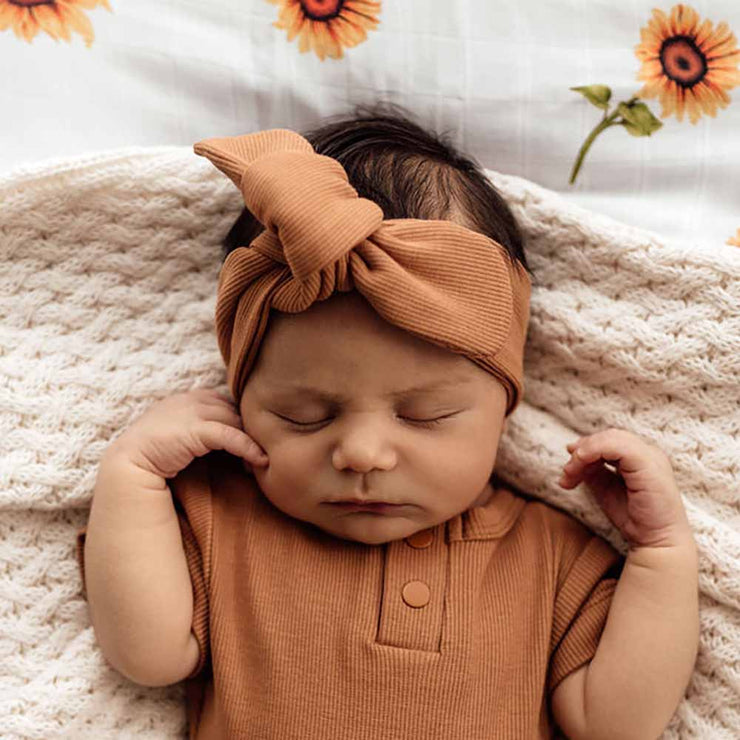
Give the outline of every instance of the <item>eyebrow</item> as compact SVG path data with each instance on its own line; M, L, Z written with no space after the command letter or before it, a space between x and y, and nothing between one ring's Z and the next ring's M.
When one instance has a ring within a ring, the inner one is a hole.
M383 398L395 400L409 398L415 395L420 395L442 390L453 389L468 385L473 381L471 377L453 377L440 381L411 387L398 391L394 391L384 394ZM328 403L345 403L345 398L338 394L332 393L311 386L298 384L296 385L288 385L278 389L274 392L281 394L298 394L309 396Z

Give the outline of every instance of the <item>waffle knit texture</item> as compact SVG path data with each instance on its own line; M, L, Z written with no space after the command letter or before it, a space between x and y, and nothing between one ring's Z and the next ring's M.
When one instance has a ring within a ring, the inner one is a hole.
M432 542L413 537L379 546L343 541L282 513L263 496L238 459L219 451L198 459L168 483L175 498L194 595L193 631L200 646L200 658L187 687L191 739L303 738L402 739L418 734L450 740L552 738L549 696L563 678L593 658L604 626L618 575L623 559L611 546L574 519L541 502L528 502L500 487L489 502L428 530ZM409 585L428 589L429 601L404 600ZM78 533L77 558L83 579L85 527Z
M271 129L241 136L207 139L194 145L195 153L205 156L240 188L248 208L266 228L256 239L229 254L220 273L216 311L216 331L232 395L238 405L267 326L271 309L298 314L337 292L359 291L383 319L407 332L469 358L500 381L507 391L507 416L513 412L522 397L522 360L528 320L531 286L528 274L496 241L460 225L445 220L383 219L383 211L374 201L358 197L339 161L315 153L310 143L298 133L285 129Z
M109 443L156 399L199 386L229 392L213 325L222 239L244 206L242 196L221 173L186 147L130 149L41 163L0 178L0 447L0 712L3 738L182 738L187 730L184 684L149 690L127 681L104 660L95 640L75 558L76 531L86 523L99 460ZM698 547L701 633L698 658L691 682L663 738L733 739L740 735L740 431L740 253L725 245L691 251L656 235L573 206L556 194L520 178L488 172L520 221L535 274L524 363L526 395L509 420L497 454L496 474L507 483L570 514L625 554L625 544L583 485L565 492L556 484L569 442L609 426L627 429L659 445L670 458Z

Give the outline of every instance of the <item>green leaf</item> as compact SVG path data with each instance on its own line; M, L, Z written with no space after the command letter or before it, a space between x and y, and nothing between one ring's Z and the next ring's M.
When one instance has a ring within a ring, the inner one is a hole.
M649 136L655 131L661 128L663 125L652 113L645 103L640 102L628 104L619 103L617 110L624 120L620 122L629 134L637 137L642 136Z
M605 85L595 84L590 86L572 87L568 89L579 92L590 102L597 107L607 111L609 101L611 97L611 89Z

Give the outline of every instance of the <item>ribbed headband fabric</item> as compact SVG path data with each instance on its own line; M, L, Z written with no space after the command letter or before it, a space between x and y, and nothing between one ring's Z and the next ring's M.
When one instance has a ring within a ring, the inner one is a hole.
M215 319L219 348L227 368L228 384L238 405L266 330L271 309L296 314L338 292L359 291L383 319L416 336L464 356L497 378L507 389L507 417L516 408L523 394L523 354L528 322L531 284L528 274L518 263L513 268L500 243L448 220L384 219L382 210L375 202L358 196L339 161L316 153L306 138L288 129L272 129L239 136L207 139L194 144L195 153L207 158L240 188L248 209L266 229L248 245L237 247L227 257L220 271Z

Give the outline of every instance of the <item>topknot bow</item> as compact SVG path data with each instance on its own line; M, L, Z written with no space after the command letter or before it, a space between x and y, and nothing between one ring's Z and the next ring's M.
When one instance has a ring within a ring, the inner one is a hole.
M238 404L265 332L271 308L288 313L298 313L336 293L356 289L389 322L421 338L465 356L499 379L507 390L507 416L517 407L523 392L523 351L529 317L530 279L521 264L512 265L502 246L488 237L447 220L383 219L383 211L375 202L358 196L339 161L316 153L308 141L298 133L282 128L239 136L207 139L194 144L195 153L206 157L241 189L246 206L266 229L250 243L230 252L220 272L216 310L216 325L219 348L227 367L228 383Z

